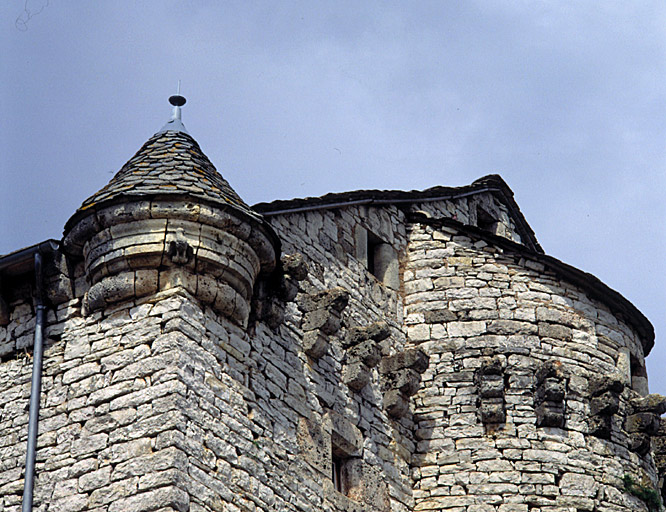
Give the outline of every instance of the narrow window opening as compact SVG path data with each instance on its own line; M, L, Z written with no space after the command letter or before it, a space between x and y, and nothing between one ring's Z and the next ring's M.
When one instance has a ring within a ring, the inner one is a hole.
M477 227L494 233L495 231L497 221L487 212L482 208L477 206L476 212L477 214Z
M332 479L334 488L339 492L346 495L347 490L344 484L343 473L344 459L336 455L332 455Z
M356 226L356 256L359 261L362 262L369 272L373 275L382 283L389 288L397 290L400 285L398 258L397 251L389 244L385 242L382 238L360 226Z
M630 355L631 385L632 389L642 395L648 395L648 389L647 372L644 363L639 358L632 354Z
M385 242L371 232L367 231L367 263L368 271L372 274L379 279L378 274L378 265L377 256L378 248L385 243Z
M339 414L329 411L325 417L325 422L330 425L330 477L334 489L352 501L361 502L365 500L363 478L365 473L362 455L363 443L363 435L359 429Z

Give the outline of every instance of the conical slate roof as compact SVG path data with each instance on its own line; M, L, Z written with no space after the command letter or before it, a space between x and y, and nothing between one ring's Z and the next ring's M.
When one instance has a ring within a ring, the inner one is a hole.
M184 195L214 203L230 206L256 219L262 218L246 204L241 199L201 150L196 141L184 131L169 131L156 133L143 146L121 169L106 186L83 202L77 213L81 213L101 203L117 202L125 198L133 198L149 196Z

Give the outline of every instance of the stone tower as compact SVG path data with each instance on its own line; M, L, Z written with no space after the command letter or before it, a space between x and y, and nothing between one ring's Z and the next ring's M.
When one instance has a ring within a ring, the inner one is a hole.
M180 121L184 97L174 96L172 119L135 154L103 189L89 197L66 224L62 242L48 241L0 258L0 512L19 511L24 485L31 370L43 336L45 347L40 391L34 486L34 510L106 512L320 511L579 512L658 510L664 474L664 397L649 394L644 359L655 341L652 326L632 304L592 276L545 254L501 177L488 176L462 188L437 187L418 192L368 190L247 206L215 169Z

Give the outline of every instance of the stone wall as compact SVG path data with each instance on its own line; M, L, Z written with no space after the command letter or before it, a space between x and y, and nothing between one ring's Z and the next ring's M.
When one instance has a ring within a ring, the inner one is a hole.
M184 265L184 279L160 279L154 291L125 287L122 296L88 309L84 298L93 283L82 261L66 261L60 253L48 271L49 297L35 497L35 511L145 512L348 511L562 512L646 510L646 504L625 490L627 476L646 488L658 484L649 441L664 407L662 398L647 394L642 340L630 323L509 241L519 237L506 209L492 194L404 206L354 206L266 216L283 245L276 272L261 272L241 318L227 315L199 289L198 255L210 240L181 232L178 239L161 234L159 277L167 270L176 278ZM27 429L34 316L29 283L3 290L8 322L0 331L0 512L20 510ZM116 243L138 248L142 239L138 224L104 239L110 252ZM191 259L165 261L171 242L182 242ZM482 229L442 224L437 217L463 220ZM480 210L492 215L496 223L475 217ZM427 213L416 223L409 209Z
M57 306L48 315L34 510L57 511L188 510L192 511L301 510L410 510L413 505L410 474L412 422L407 410L395 408L390 416L383 405L392 372L380 373L380 360L403 350L404 340L400 327L402 304L398 292L381 284L357 257L359 234L368 229L396 247L404 247L405 233L398 210L353 211L288 218L289 231L274 223L283 236L285 252L301 252L304 257L283 258L283 276L295 290L291 293L275 293L275 286L263 283L268 291L256 297L255 311L264 311L267 302L282 310L281 322L264 321L264 316L253 317L247 330L218 314L179 285L146 297L136 296L94 312L82 308L86 282L76 278L79 297ZM22 491L34 317L29 301L10 303L10 323L3 330L4 362L0 365L2 450L0 473L0 511L19 511ZM307 339L321 342L318 351L304 344ZM336 491L334 471L344 480ZM394 399L405 400L402 391Z
M80 298L63 305L49 318L38 445L35 511L143 511L354 510L390 510L389 500L409 503L408 465L404 462L396 469L394 439L388 426L379 425L375 416L381 417L381 397L373 387L352 391L337 380L330 386L332 375L321 376L321 368L338 365L335 354L342 350L336 341L318 362L306 358L295 328L285 325L277 332L258 322L253 337L199 302L182 288L175 288L146 299L82 317ZM0 511L19 511L22 491L31 362L29 355L15 352L0 365L1 421ZM15 305L8 331L19 336L33 322L29 305ZM335 490L331 477L333 456L346 458L344 494ZM387 478L384 458L392 465Z
M411 206L411 211L420 211L433 218L451 218L464 224L483 228L491 233L519 243L521 239L520 235L506 205L500 201L495 195L489 192L485 192L453 199L415 203Z
M648 510L641 500L623 491L625 474L654 489L657 477L651 456L632 445L632 429L627 422L638 411L639 393L631 389L631 360L643 363L642 342L631 327L615 316L606 306L588 298L585 291L572 285L543 264L484 240L478 231L440 225L429 226L427 220L411 227L404 276L406 322L409 344L422 348L431 359L416 399L417 453L414 458L416 510L479 511L538 511ZM651 410L652 418L660 414L657 407Z
M292 331L288 338L295 340L303 339L302 316L310 314L298 309L308 298L329 289L340 288L349 292L349 303L342 313L342 329L329 339L326 354L318 359L310 357L296 344L293 355L306 371L305 395L311 397L307 410L300 410L299 414L310 430L319 431L325 423L327 411L346 419L362 438L362 447L355 456L358 462L347 459L346 464L357 464L359 475L356 480L365 491L347 493L354 501L365 505L364 510L408 511L413 507L410 472L411 453L414 447L411 437L412 423L410 414L395 418L386 413L384 404L390 385L379 364L380 358L404 352L404 336L401 325L403 308L401 296L398 291L384 284L368 270L364 242L369 231L395 250L396 265L400 253L404 254L406 239L403 213L395 208L350 207L341 209L306 212L268 217L283 242L283 253L302 253L309 270L307 279L301 282L301 290L294 305L288 308L286 321L280 332ZM320 455L310 448L305 448L304 466L327 466L316 460ZM335 437L324 430L313 437L321 436L326 452L332 444L335 452ZM325 490L329 476L324 469L315 481L323 482ZM341 493L326 492L322 495L340 497ZM387 328L383 334L380 327L383 323ZM305 445L312 443L306 434Z
M178 410L178 396L185 393L179 374L179 354L173 342L177 336L167 323L178 307L173 299L162 297L154 302L137 306L133 304L84 318L80 316L80 298L63 304L49 314L44 365L35 493L35 510L48 511L109 510L148 510L146 503L185 503L187 493L177 488L172 469L181 455L168 439L184 422ZM26 342L25 352L19 351L6 358L1 367L2 399L2 469L0 475L0 511L19 510L22 491L31 367L30 344ZM13 325L34 324L30 306L23 304L14 306L9 330L9 336L18 334ZM132 495L138 496L130 502L126 501Z

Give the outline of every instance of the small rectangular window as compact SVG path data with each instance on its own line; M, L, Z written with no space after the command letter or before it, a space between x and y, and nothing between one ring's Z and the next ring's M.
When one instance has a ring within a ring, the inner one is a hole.
M332 479L334 487L337 491L343 494L346 494L346 490L344 485L343 474L343 470L344 460L340 457L333 455L332 460Z
M382 283L388 287L397 290L399 287L399 269L397 253L393 247L375 234L357 225L356 232L356 257L364 264L368 271L373 275Z
M647 372L644 363L639 358L632 354L630 356L631 386L633 390L644 396L649 393Z

